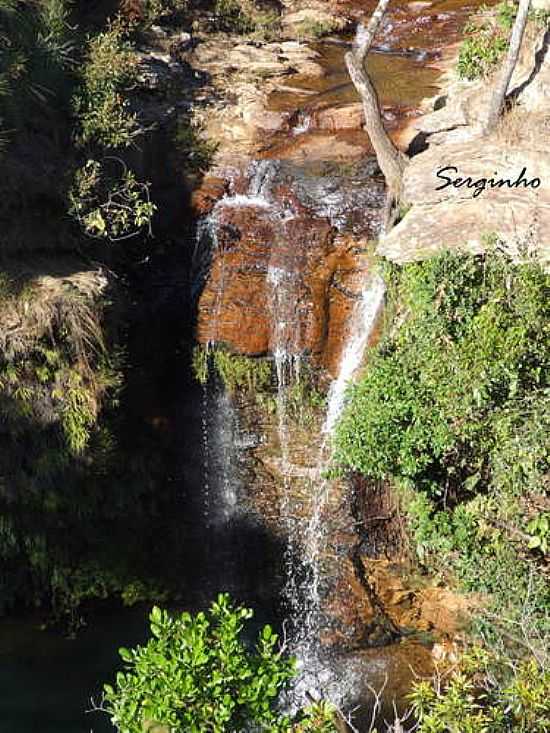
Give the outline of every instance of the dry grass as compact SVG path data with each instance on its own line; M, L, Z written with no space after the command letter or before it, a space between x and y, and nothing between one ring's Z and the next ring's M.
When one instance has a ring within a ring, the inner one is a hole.
M496 140L513 149L521 148L534 149L539 149L546 152L547 148L547 141L550 135L550 114L528 113L518 104L513 104L510 110L503 115L498 124L495 132Z
M38 340L46 336L54 340L54 334L61 332L73 351L75 358L85 372L92 373L90 361L93 356L105 351L101 318L103 307L102 300L109 286L109 278L102 268L83 270L76 261L67 260L57 263L54 270L36 263L32 265L18 265L4 269L4 284L0 317L0 349L9 360L28 352Z

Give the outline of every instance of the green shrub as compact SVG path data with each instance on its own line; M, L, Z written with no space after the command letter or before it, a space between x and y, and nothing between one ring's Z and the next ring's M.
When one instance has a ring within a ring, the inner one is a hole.
M484 18L477 23L467 25L465 29L466 38L460 47L457 68L458 75L462 78L472 80L483 77L492 71L503 56L508 47L508 35L514 21L517 10L514 5L504 2L497 6L494 16Z
M216 0L215 7L215 25L218 30L241 34L253 34L266 40L274 37L279 27L279 17L277 13L272 11L261 11L252 0Z
M121 160L109 158L110 166L95 160L88 160L84 166L76 171L73 185L69 192L69 213L80 224L87 235L113 242L124 240L142 233L152 235L151 222L157 206L150 200L148 183L138 181L132 171L129 171Z
M518 7L516 3L505 0L495 7L496 19L499 26L505 30L510 31L514 24Z
M150 616L152 637L145 646L133 650L119 649L126 670L117 674L115 686L105 685L105 707L114 726L122 733L141 733L155 726L164 727L174 733L189 733L210 730L216 733L248 730L251 724L255 730L291 732L293 724L290 718L276 711L277 698L295 674L295 660L284 657L277 647L278 637L269 626L264 626L252 652L242 639L244 623L253 616L251 609L233 606L227 594L220 594L207 613L171 615L155 607ZM331 724L332 710L328 707L317 706L303 714L297 731L334 731Z
M69 4L64 0L45 0L39 3L20 3L13 0L3 0L0 4L0 92L3 116L9 128L23 126L26 122L26 116L36 112L36 106L50 110L63 107L72 80L71 72L76 62L74 31L69 22Z
M366 374L352 390L350 403L337 430L337 455L343 464L374 478L392 477L410 482L433 497L456 497L457 492L467 493L475 480L487 484L489 455L495 448L495 420L505 414L495 410L516 406L518 399L545 386L547 363L548 276L535 264L516 266L496 255L470 256L447 253L423 263L405 266L401 272L394 268L389 276L405 322L396 332L385 338L370 358Z
M141 132L137 115L131 111L127 93L136 82L137 68L136 56L125 27L121 22L114 22L104 31L90 38L88 44L88 52L82 70L82 84L73 101L74 108L78 123L77 142L81 145L98 144L105 148L115 148L128 147Z
M164 20L171 19L182 15L187 9L189 4L187 0L145 0L143 3L143 18L145 26L150 26Z
M389 290L395 312L393 324L369 360L364 376L350 391L350 400L336 434L336 454L341 464L372 478L389 480L400 486L415 549L422 565L468 592L481 592L487 597L486 606L476 624L486 637L516 638L518 624L530 644L537 645L549 635L550 590L543 574L547 531L543 505L548 486L548 436L550 432L550 392L548 386L549 278L537 263L515 264L495 254L480 256L446 253L426 262L388 269Z
M549 729L550 721L548 698L550 691L550 674L533 656L512 669L501 660L487 653L484 649L475 647L462 656L457 664L442 677L437 678L434 684L426 681L415 682L409 698L418 724L418 733L543 733Z

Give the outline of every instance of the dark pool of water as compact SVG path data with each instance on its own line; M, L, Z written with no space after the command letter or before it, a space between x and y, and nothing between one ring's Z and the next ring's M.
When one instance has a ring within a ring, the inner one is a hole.
M0 627L0 731L7 733L111 733L113 729L106 714L85 712L91 708L91 697L99 701L103 682L110 682L120 667L118 648L122 646L133 646L144 641L147 635L147 609L142 607L97 613L93 625L82 630L75 639L64 638L57 632L41 630L35 620L3 620Z
M118 651L120 647L133 647L146 641L148 637L148 606L96 610L90 617L90 625L80 631L75 639L65 638L58 632L41 630L39 621L27 618L23 620L5 619L0 623L0 733L113 733L115 729L111 725L107 715L100 712L87 712L93 708L92 699L99 704L103 684L113 682L116 674L122 667ZM244 631L245 642L251 645L256 641L260 628L267 623L278 625L268 611L260 609ZM194 612L208 605L205 601L186 610Z

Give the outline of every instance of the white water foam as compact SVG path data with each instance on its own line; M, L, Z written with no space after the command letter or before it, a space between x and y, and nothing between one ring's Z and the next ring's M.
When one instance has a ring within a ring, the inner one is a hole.
M329 391L327 412L323 429L324 433L331 435L344 407L346 390L350 382L361 363L365 349L383 304L385 292L385 285L380 275L374 275L372 282L363 289L361 296L352 315L349 340L342 357L337 378L332 384Z
M358 670L352 667L339 668L334 658L329 658L320 645L320 634L322 630L322 603L321 586L323 578L322 556L326 543L326 528L324 519L333 483L323 476L331 459L331 436L345 406L346 389L361 365L364 353L382 307L385 293L385 286L383 281L376 273L364 287L361 296L352 314L348 342L342 356L338 376L331 385L323 430L324 437L320 447L316 483L310 487L313 494L311 513L307 526L302 531L303 561L308 570L305 579L295 590L300 599L298 610L303 615L298 619L294 653L298 659L299 672L289 702L290 709L297 709L312 692L317 696L329 700L338 705L343 705L350 693L359 685L360 677Z

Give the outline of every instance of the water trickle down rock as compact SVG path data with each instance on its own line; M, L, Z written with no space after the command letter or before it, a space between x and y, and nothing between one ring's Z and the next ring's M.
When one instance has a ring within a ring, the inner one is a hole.
M373 180L373 166L369 162L359 176L336 175L330 170L323 176L275 161L265 160L253 163L248 171L246 188L238 177L232 186L233 191L220 199L198 229L211 243L203 242L198 250L205 256L203 286L198 305L197 339L202 344L213 342L224 343L234 352L255 356L273 353L268 270L278 269L293 274L296 280L293 293L295 314L293 339L296 353L307 354L335 374L346 336L348 316L360 293L361 273L365 268L364 250L369 233L376 229L382 200L380 183ZM365 186L366 179L374 184Z
M333 684L318 647L321 636L328 643L358 641L364 630L364 618L372 617L373 608L362 608L349 588L355 574L348 554L356 539L346 486L330 484L321 476L329 455L329 434L342 407L344 389L360 362L383 297L383 285L376 277L367 285L363 252L355 239L337 233L337 227L346 228L350 201L338 198L338 186L292 180L292 186L280 165L267 160L250 167L246 189L238 179L232 193L219 200L197 234L209 240L210 265L199 301L198 338L202 343L222 343L239 353L274 356L277 377L276 416L259 446L254 449L255 474L253 491L271 496L271 506L262 499L276 531L286 538L284 595L291 620L294 646L305 665L327 684ZM324 435L299 434L288 413L289 392L298 379L303 354L321 363L326 358L331 302L336 291L347 302L341 322L348 322L340 336L340 349L333 349L332 364L339 364L341 352L345 352L330 399ZM296 693L306 685L320 686L308 676L299 680ZM198 257L205 248L204 243L198 247ZM369 203L376 210L376 196ZM339 287L332 286L337 274Z

